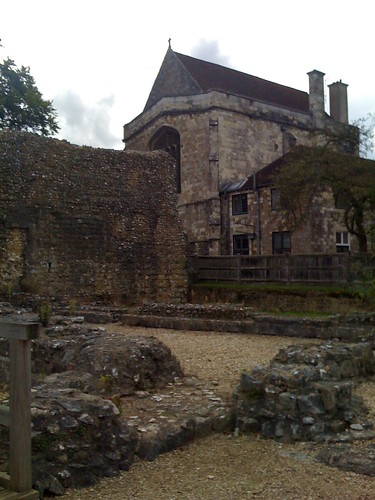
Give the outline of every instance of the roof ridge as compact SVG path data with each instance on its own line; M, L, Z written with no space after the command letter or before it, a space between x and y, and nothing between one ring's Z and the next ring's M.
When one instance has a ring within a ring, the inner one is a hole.
M195 80L190 71L179 57L180 56L206 64L218 67L231 72L244 75L244 76L249 77L264 82L270 83L273 85L289 89L293 91L302 93L303 94L308 95L308 92L286 85L282 84L260 77L245 72L240 70L209 61L208 61L177 52L172 51L177 58L184 66L192 77Z

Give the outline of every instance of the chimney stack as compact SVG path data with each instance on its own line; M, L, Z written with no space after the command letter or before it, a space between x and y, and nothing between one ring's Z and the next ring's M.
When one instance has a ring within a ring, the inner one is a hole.
M334 120L341 123L348 124L348 110L347 89L348 85L343 83L341 80L330 85L329 84L330 107L330 114L333 119Z
M312 115L312 119L313 127L319 129L325 129L325 121L324 98L324 81L323 79L325 74L317 70L310 71L312 72L307 73L309 77L309 105L310 111Z

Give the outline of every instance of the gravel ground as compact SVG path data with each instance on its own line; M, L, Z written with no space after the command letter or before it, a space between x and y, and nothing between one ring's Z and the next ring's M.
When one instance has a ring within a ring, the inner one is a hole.
M75 500L118 499L161 500L184 499L245 499L249 498L274 499L375 499L375 478L338 470L315 462L310 451L319 446L303 443L283 444L270 440L264 440L255 435L237 437L215 434L170 453L161 456L152 462L137 462L126 472L115 478L103 480L94 487L70 491L62 498ZM168 345L181 362L186 373L195 375L211 384L213 380L222 397L229 397L236 386L242 370L251 370L254 366L267 364L281 347L296 343L310 344L314 341L274 337L137 328L108 325L108 330L121 331L126 335L138 334L154 335ZM373 403L375 393L374 384L367 384L361 390L368 403Z

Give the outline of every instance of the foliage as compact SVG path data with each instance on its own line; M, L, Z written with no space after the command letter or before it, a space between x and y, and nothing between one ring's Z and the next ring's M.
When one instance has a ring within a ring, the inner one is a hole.
M357 263L352 266L351 271L354 278L357 282L355 289L358 296L361 300L375 305L375 268L373 265L367 266L365 266L361 263ZM373 255L371 258L373 264L375 263L375 258Z
M358 155L363 158L373 156L375 147L375 113L368 113L367 115L352 122L352 124L337 124L334 129L317 130L312 133L313 142L318 145L333 149L338 152L346 154L351 154Z
M349 233L357 237L360 251L366 253L368 236L374 227L374 218L367 216L375 213L375 169L372 161L363 159L357 156L340 154L327 147L317 147L313 148L297 147L285 160L275 179L276 186L280 191L280 208L284 210L292 231L308 220L313 214L319 198L323 193L329 191L333 194L336 207L343 210L343 221Z
M45 327L48 326L52 313L52 308L48 300L47 302L43 302L38 305L38 313L41 324Z
M359 152L360 156L365 158L372 154L374 150L375 146L375 113L369 113L365 116L353 122L353 125L358 128L359 132Z
M53 106L51 101L43 99L42 95L38 89L28 67L21 66L19 69L11 58L6 58L0 65L0 129L8 129L33 132L46 136L55 134L59 129L57 122L57 114Z
M69 311L71 315L75 315L76 314L76 310L77 302L75 299L71 299L69 302Z

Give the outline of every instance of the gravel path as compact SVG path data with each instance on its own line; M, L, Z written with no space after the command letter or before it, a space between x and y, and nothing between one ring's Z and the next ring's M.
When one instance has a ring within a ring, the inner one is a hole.
M243 436L237 437L215 434L175 451L161 456L152 462L137 462L126 472L115 478L103 480L94 487L70 491L62 498L87 500L106 499L168 500L177 499L245 499L249 498L272 499L375 499L375 478L342 471L316 463L307 452L313 446L300 443L287 445L270 440L263 440L256 436ZM254 366L267 364L279 349L293 343L310 344L314 341L275 337L253 336L207 332L195 332L136 328L110 325L106 328L111 331L120 331L127 335L154 335L168 345L181 362L186 374L194 374L200 379L216 386L222 397L229 397L236 386L243 370L251 370Z

